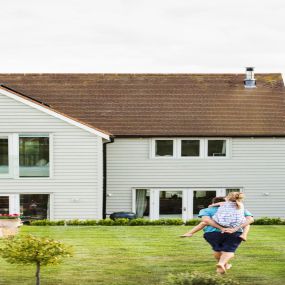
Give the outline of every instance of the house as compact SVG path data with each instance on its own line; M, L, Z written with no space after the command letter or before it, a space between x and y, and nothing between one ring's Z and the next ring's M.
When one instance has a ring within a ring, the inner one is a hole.
M284 217L285 191L285 89L281 74L254 74L252 69L248 69L246 75L242 74L0 74L0 214L19 213L30 218L71 219L98 219L118 211L133 211L142 216L152 219L172 217L192 218L216 196L224 195L230 191L243 191L246 196L246 206L257 216Z

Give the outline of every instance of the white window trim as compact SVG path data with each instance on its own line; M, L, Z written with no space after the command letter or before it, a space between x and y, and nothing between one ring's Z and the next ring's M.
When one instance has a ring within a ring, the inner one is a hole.
M32 132L34 133L21 133L17 134L17 144L18 153L16 171L17 173L15 177L16 179L29 180L39 180L37 179L44 180L49 180L53 178L53 134L49 133L36 133ZM19 140L20 136L27 137L49 137L49 176L47 177L20 177L19 172Z
M231 151L230 147L231 143L230 144L231 140L232 139L226 138L216 137L218 138L209 138L205 139L205 145L204 149L205 153L204 152L204 157L208 159L215 159L213 160L220 159L229 159L231 155ZM208 156L208 141L212 141L210 140L225 140L226 142L226 156Z
M205 146L205 140L201 138L189 137L191 138L181 138L177 139L177 158L182 159L199 159L204 158L204 154L205 154L204 150ZM184 140L198 140L199 142L199 156L182 156L182 141Z
M13 138L11 134L1 133L0 134L0 138L8 139L8 173L6 173L0 174L0 179L7 178L12 178L13 176L13 167L14 163L13 158Z
M174 138L153 138L151 141L151 158L156 159L173 159L177 158L177 140ZM171 156L157 156L155 155L156 145L156 141L159 140L169 140L173 141L173 155Z
M53 165L54 161L53 152L53 134L51 133L38 133L32 132L30 133L14 133L12 134L0 133L0 138L7 138L8 136L9 148L9 173L7 174L0 174L0 179L10 178L14 179L33 180L48 180L52 179L54 174L53 171ZM20 177L19 174L19 137L21 136L38 137L49 137L49 176L47 177Z
M157 137L159 138L154 138L150 139L149 147L150 151L149 155L151 159L177 159L184 160L209 159L220 160L227 159L231 158L231 154L232 150L231 146L232 144L232 139L230 138L221 137L203 138L196 137L174 138L165 138L163 137L161 138ZM182 156L181 153L181 141L184 140L199 140L200 142L200 156L194 157L196 156ZM208 156L208 141L210 140L225 140L226 142L226 156ZM156 140L172 140L173 142L173 156L156 156L155 154Z
M235 188L240 190L240 192L244 192L244 187L238 187L230 186L226 187L225 186L221 187L174 187L176 188L170 187L136 187L132 188L132 211L136 214L136 189L144 189L149 190L150 194L150 205L149 220L155 220L159 219L159 191L183 191L182 212L182 219L185 221L193 218L193 195L194 191L216 191L217 196L226 196L226 189L235 189Z

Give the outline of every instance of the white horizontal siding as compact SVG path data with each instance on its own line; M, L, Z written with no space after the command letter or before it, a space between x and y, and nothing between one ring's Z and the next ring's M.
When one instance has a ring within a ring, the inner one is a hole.
M285 211L284 207L285 201L285 139L281 138L233 138L231 141L231 158L227 159L171 159L150 159L150 144L149 139L115 139L115 142L107 146L107 185L108 193L112 194L107 200L107 209L108 213L115 211L132 209L132 198L131 189L135 187L182 187L194 188L209 187L224 188L243 187L246 197L246 207L253 212L255 216L280 216L285 217ZM268 197L263 195L267 192L271 194Z
M0 133L31 133L36 132L53 134L53 178L42 178L0 179L0 193L54 193L54 219L70 219L74 218L85 219L97 219L102 217L102 139L83 130L21 103L0 94ZM79 201L73 202L74 198L79 198Z

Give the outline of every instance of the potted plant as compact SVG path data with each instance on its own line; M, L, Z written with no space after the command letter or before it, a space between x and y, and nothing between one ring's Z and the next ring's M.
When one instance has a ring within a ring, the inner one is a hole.
M4 237L16 235L18 233L18 229L22 224L20 218L21 217L17 214L0 214L0 237Z

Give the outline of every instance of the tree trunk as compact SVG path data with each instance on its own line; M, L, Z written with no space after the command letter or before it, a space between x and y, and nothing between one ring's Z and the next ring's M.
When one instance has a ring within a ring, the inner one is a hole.
M37 262L36 267L36 276L35 274L36 280L36 285L40 285L40 264L41 263Z

